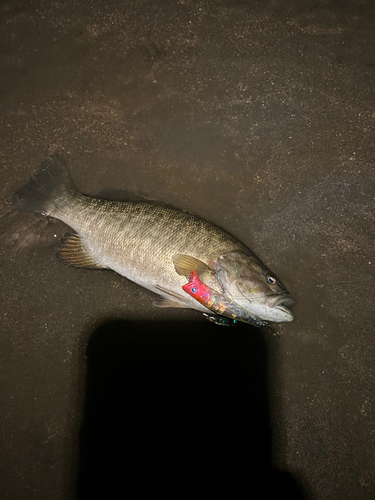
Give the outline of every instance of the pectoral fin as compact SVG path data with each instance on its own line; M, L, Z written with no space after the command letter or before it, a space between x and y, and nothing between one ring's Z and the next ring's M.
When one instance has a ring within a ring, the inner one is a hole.
M183 254L175 254L172 258L176 271L180 275L190 277L192 271L195 271L198 275L206 271L212 272L212 269L207 265L201 261L191 256Z
M56 256L65 263L74 267L96 269L104 269L105 267L98 263L82 237L76 234L66 233L60 241L56 249Z

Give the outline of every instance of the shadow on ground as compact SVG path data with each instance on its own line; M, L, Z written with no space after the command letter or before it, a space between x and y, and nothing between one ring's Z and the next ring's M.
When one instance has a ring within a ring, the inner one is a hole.
M80 462L78 482L78 500L101 498L157 499L270 498L284 492L289 500L303 498L301 487L289 474L276 470L271 464L271 440L267 380L267 357L266 346L262 332L248 327L238 328L235 335L231 334L231 329L198 322L133 322L115 320L102 323L90 337L87 349L87 377L84 416L80 439Z

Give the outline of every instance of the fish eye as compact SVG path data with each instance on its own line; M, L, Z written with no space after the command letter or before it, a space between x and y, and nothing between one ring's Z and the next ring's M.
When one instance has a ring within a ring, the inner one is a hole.
M191 291L193 292L191 293L196 293L197 289L197 287L193 287Z
M270 275L267 279L269 283L273 285L276 284L276 280L277 282L276 278L275 278L271 276Z

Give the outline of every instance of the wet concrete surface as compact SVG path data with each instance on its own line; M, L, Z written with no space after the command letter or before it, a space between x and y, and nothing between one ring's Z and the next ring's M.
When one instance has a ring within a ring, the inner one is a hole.
M6 210L5 199L26 181L51 152L64 155L79 189L90 194L127 190L195 212L229 230L247 244L280 277L297 300L295 322L276 326L279 336L247 327L228 329L211 324L192 311L153 308L153 295L112 272L80 270L64 266L54 258L54 244L67 228L62 223L24 216L10 232L24 247L20 250L3 235L1 246L1 332L0 339L1 407L1 499L142 498L273 498L280 490L291 498L326 499L375 499L375 411L373 327L374 228L375 6L370 0L304 1L285 7L284 2L140 1L128 2L2 2L0 8L0 123L0 209Z

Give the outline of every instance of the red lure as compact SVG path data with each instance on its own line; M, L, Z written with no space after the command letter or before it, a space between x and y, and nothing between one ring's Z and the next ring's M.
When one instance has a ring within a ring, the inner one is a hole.
M220 314L226 310L226 305L222 302L226 301L223 295L215 291L203 283L199 278L196 272L193 270L190 275L189 281L190 282L182 286L183 290L203 305L209 309Z
M252 315L245 311L239 306L221 293L214 290L201 281L196 272L193 270L190 275L188 283L182 286L183 290L203 305L212 311L220 315L231 319L235 322L239 321L250 324L257 327L261 327L267 325L267 322L260 319ZM222 321L221 324L225 324Z

